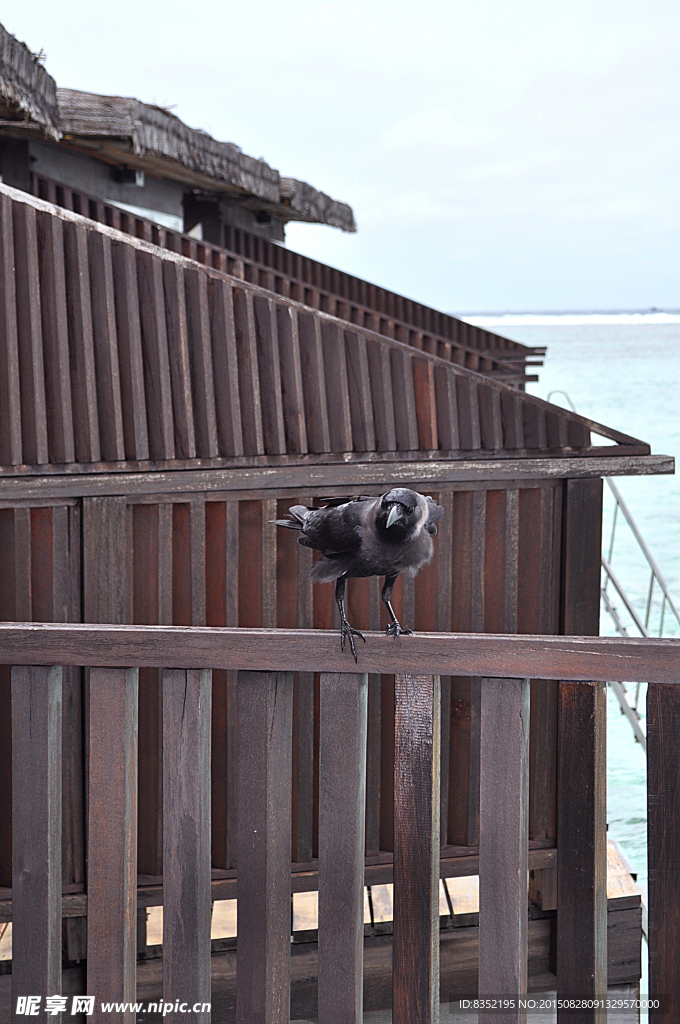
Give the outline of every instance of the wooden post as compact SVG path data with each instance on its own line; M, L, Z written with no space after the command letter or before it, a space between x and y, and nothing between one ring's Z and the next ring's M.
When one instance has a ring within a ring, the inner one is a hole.
M606 774L606 684L601 682L583 683L561 681L559 685L558 820L557 994L558 999L605 997L607 985L607 941ZM566 1020L571 1024L586 1024L599 1018L597 1009L585 1009L577 1013L558 1010L558 1020Z
M318 1024L363 1024L363 949L366 762L367 708L368 678L366 674L322 674L320 684L319 827L318 979Z
M197 1003L211 1004L211 974L210 919L211 913L210 875L211 863L210 803L211 679L211 670L166 670L163 674L163 941L163 995L165 1002L175 1003L178 999L192 1007ZM211 1013L196 1011L191 1014L198 1024L207 1024ZM169 1020L184 1020L186 1014L170 1012Z
M680 691L677 685L650 684L647 693L648 874L649 900L649 999L660 999L660 1008L649 1010L649 1023L654 1024L680 1019L680 875L678 869L680 862L680 785L680 761L678 745L680 730Z
M438 676L396 675L395 680L394 836L394 931L393 954L393 1024L437 1024L439 1017L439 866L440 682Z
M484 679L481 685L481 774L479 876L479 996L524 997L527 989L528 890L529 703L530 685L529 679ZM526 1020L526 1013L516 1005L513 1009L479 1013L480 1024L518 1024Z
M13 1019L24 1020L16 1013L18 997L34 995L43 997L37 1019L44 1021L52 1019L45 1014L44 997L61 993L61 794L62 671L60 667L12 667L11 678L12 731L12 941L13 963L11 998Z
M241 672L238 685L238 925L236 1003L236 1018L240 1024L288 1024L290 999L290 895L293 674L289 673Z
M90 672L89 743L87 977L87 992L96 997L93 1021L131 1024L136 1016L131 1010L102 1013L101 1006L105 1001L128 1002L136 999L137 854L137 771L138 669L92 668Z

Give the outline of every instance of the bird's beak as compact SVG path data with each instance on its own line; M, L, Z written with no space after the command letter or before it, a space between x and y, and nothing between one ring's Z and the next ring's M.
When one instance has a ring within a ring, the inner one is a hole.
M403 519L404 517L400 507L398 504L394 504L391 508L388 517L386 526L388 530L394 523L399 521Z

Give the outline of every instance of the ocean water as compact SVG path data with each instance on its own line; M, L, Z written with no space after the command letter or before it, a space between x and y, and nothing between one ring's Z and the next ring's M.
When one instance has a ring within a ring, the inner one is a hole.
M653 452L674 456L680 465L680 314L654 313L650 314L532 315L465 317L469 321L526 344L548 346L545 365L538 370L540 380L526 390L544 399L557 388L566 391L579 412L598 422L649 443ZM608 701L608 822L610 835L619 842L638 875L638 882L646 892L646 758L610 690ZM676 604L680 608L680 479L674 475L614 479L669 587ZM618 520L611 564L644 621L650 577L649 569L625 524ZM608 549L614 505L605 483L604 544ZM650 630L659 636L660 602L657 596L652 605ZM664 636L680 636L680 626L666 613L663 631ZM615 635L614 626L606 612L601 608L600 634ZM632 635L639 635L619 598L613 600ZM555 394L551 400L566 405L563 395ZM640 694L640 709L644 714L644 686Z

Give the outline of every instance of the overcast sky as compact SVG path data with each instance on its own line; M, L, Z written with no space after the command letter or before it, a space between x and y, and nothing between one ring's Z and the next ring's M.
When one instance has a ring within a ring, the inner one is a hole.
M46 67L59 85L168 105L185 121L262 158L286 175L300 178L353 206L359 230L352 236L324 226L294 225L287 230L290 247L448 311L536 310L680 307L679 8L678 0L419 0L364 0L350 4L311 0L188 3L177 0L98 0L3 0L0 21L35 51L46 51Z

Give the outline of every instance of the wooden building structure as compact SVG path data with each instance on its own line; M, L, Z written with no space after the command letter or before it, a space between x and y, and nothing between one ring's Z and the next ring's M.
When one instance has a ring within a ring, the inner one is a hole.
M433 564L395 593L397 614L417 630L596 635L598 628L602 475L671 471L672 464L639 441L447 361L4 186L0 190L2 345L0 352L0 617L5 621L122 623L330 629L335 621L331 587L312 587L307 577L312 555L270 522L295 501L309 501L321 493L381 492L399 482L434 494L445 509ZM442 680L441 859L444 878L468 874L476 860L479 838L480 681L456 676ZM557 687L535 686L531 707L530 855L538 912L548 914L557 844ZM312 673L297 672L293 689L292 884L314 890L318 852L318 683ZM392 876L394 679L372 674L368 689L366 881L384 884ZM213 672L212 759L212 871L225 899L236 885L237 758L236 673ZM163 875L161 690L158 670L140 670L138 871L141 889L159 884ZM64 679L63 892L76 893L86 886L84 731L87 689L80 669L71 668ZM374 630L381 626L378 580L351 581L348 598L351 621ZM9 762L3 755L0 794L0 885L11 885ZM65 959L72 964L85 957L84 918L65 919ZM536 957L538 973L549 973L549 924ZM9 669L5 669L0 691L8 730ZM634 974L628 945L614 976ZM455 952L445 968L452 992L458 983ZM630 908L634 947L639 909ZM384 983L367 1002L380 1005ZM10 750L6 731L0 749Z
M310 586L311 553L271 523L292 504L328 494L379 493L399 483L433 494L445 510L433 563L414 581L400 581L393 597L399 619L419 632L596 636L598 631L602 476L672 472L672 459L651 454L647 444L522 392L529 351L454 320L297 257L239 228L227 250L38 175L24 191L0 185L0 622L326 629L334 625L332 588ZM533 871L530 976L550 980L557 857L567 880L581 853L559 843L572 809L568 792L559 789L559 684L548 671L530 689L528 866ZM445 879L474 875L479 865L482 677L462 672L441 678L440 872ZM84 654L63 669L62 851L63 955L79 986L88 952L83 896L88 892L87 843L91 693L83 666L95 664ZM239 685L237 659L224 669L212 665L211 885L213 898L230 899L238 885ZM296 891L317 889L320 849L320 682L314 659L292 679L291 887ZM368 886L391 882L395 857L395 677L372 666L367 681L365 880ZM139 912L161 901L167 845L163 844L163 688L158 659L145 657L139 670L139 820L136 855ZM12 911L11 675L9 662L0 671L0 897ZM442 990L454 994L475 986L475 921L453 915L442 941ZM640 900L627 895L610 927L621 941L610 945L610 981L635 983L639 966ZM367 1009L389 1003L389 930L372 920L365 987ZM375 631L383 625L378 580L350 581L347 606L352 623ZM292 1002L299 1012L313 1012L316 987L303 972ZM233 1019L233 979L227 966L221 993L220 1021ZM215 949L213 966L229 964L233 949ZM140 929L140 955L151 957Z

